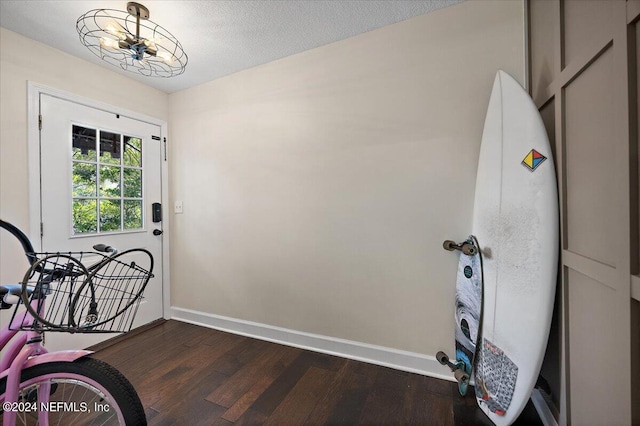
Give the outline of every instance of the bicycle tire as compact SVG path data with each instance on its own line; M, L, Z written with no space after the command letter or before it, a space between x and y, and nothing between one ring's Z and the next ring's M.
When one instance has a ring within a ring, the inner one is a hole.
M91 358L81 358L73 362L53 362L35 366L22 371L20 386L19 399L23 404L16 404L16 408L23 408L24 412L18 412L16 425L38 424L38 413L33 410L33 404L39 384L48 381L52 384L49 401L54 405L47 405L50 424L60 424L69 425L78 424L139 425L143 426L147 424L142 404L133 386L117 369L102 361ZM0 380L0 394L4 394L7 378ZM35 401L39 409L40 404Z

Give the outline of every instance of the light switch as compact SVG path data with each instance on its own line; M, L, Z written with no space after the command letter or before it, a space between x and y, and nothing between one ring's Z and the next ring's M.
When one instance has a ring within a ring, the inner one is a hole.
M183 212L183 201L181 200L176 200L174 204L174 213L177 214L182 214Z

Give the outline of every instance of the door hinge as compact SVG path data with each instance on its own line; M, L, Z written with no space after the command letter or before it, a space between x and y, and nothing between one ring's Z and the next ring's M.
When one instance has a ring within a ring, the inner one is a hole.
M39 130L42 130L42 115L39 115L38 118L38 124Z
M41 222L40 225L40 237L43 238L44 228L43 222Z
M164 161L167 161L167 138L165 137L163 138L164 146Z

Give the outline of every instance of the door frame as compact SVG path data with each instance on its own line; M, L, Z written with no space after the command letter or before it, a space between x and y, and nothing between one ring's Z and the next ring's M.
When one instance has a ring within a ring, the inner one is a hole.
M161 165L161 185L163 229L162 240L162 296L163 316L166 320L170 318L170 224L169 193L167 147L168 126L166 121L75 94L30 81L27 83L28 101L27 105L28 171L29 228L28 233L36 251L42 250L42 242L40 233L41 213L40 140L39 116L40 110L40 95L47 95L86 106L92 108L116 114L140 121L159 126L161 131L160 139L163 144L164 158Z

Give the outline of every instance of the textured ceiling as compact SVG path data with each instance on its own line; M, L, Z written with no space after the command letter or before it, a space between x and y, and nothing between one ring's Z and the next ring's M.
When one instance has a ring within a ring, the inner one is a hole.
M168 93L183 89L226 75L262 64L458 3L463 0L393 1L170 1L159 0L142 2L150 11L150 20L165 27L180 41L189 58L185 74L170 78L145 77L121 70L100 60L80 43L75 27L78 17L90 10L100 8L126 10L126 1L78 1L0 0L0 26L123 74Z

